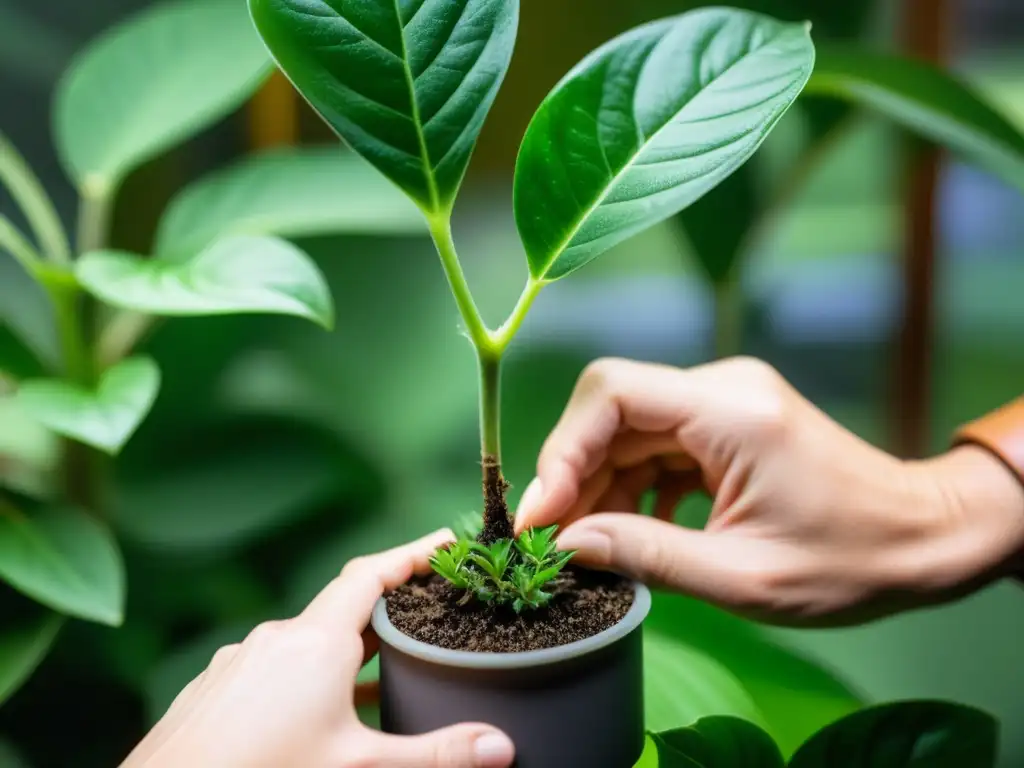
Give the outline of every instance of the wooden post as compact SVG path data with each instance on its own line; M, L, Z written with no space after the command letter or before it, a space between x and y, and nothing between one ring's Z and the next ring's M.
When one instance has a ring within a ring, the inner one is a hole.
M914 142L907 160L904 208L904 243L902 263L902 320L896 352L890 422L892 430L892 448L897 455L908 458L924 456L929 450L932 395L931 380L934 342L934 308L936 257L936 197L942 154L939 149ZM949 15L949 0L903 0L900 35L904 53L940 65L946 61Z
M248 120L249 146L251 150L256 151L285 146L294 146L300 142L299 97L289 81L280 71L275 71L264 86L250 101L248 109Z

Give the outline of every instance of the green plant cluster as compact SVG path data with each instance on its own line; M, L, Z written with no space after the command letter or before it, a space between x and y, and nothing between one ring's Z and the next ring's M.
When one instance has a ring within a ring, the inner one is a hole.
M740 718L725 716L704 717L687 727L650 734L649 748L636 768L710 768L714 766L756 766L760 768L858 768L865 765L874 768L961 768L995 765L999 741L999 725L991 715L975 708L942 700L905 700L867 707L837 720L812 734L787 760L773 738L758 725Z
M502 539L486 545L471 539L461 538L436 552L429 561L433 570L458 589L465 590L464 602L474 597L481 602L497 605L510 605L516 613L543 608L549 604L554 594L545 590L559 575L574 555L575 551L558 551L554 536L557 526L526 530L516 540Z

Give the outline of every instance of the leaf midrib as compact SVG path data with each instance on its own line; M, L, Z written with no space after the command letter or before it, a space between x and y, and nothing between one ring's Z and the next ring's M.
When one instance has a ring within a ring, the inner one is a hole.
M401 57L403 74L409 91L413 123L415 127L426 181L430 198L431 212L437 213L440 207L440 198L429 154L418 102L415 81L410 65L405 26L402 21L401 9L398 0L393 0L393 6L401 44Z
M634 167L637 159L646 151L672 120L668 120L646 139L631 158L609 182L596 200L577 221L572 230L552 253L551 257L547 262L541 278L543 280L558 259L577 235L587 220L600 208L624 175ZM706 91L735 67L739 65L754 52L750 52L731 64L699 90L693 97L681 105L674 113L673 117L678 115ZM791 29L793 25L783 25L779 32L764 42L756 51L760 51L775 41L783 34ZM641 70L641 78L650 58L648 54ZM658 44L665 39L663 35Z

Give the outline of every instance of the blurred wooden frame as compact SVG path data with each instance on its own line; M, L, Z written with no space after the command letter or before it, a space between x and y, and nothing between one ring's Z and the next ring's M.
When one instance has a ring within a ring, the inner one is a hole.
M260 151L278 147L298 145L301 141L300 98L288 79L277 69L250 102L248 108L248 142L250 151Z

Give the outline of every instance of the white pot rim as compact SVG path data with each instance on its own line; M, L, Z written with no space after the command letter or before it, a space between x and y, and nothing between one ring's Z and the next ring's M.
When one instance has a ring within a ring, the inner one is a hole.
M633 582L635 600L626 615L616 624L591 637L556 647L530 651L506 653L465 651L442 648L414 639L394 627L387 614L386 598L380 598L373 608L371 625L383 643L407 655L435 665L466 669L489 670L505 670L529 668L563 662L589 654L611 645L630 634L641 625L649 613L651 605L651 591L641 582Z

